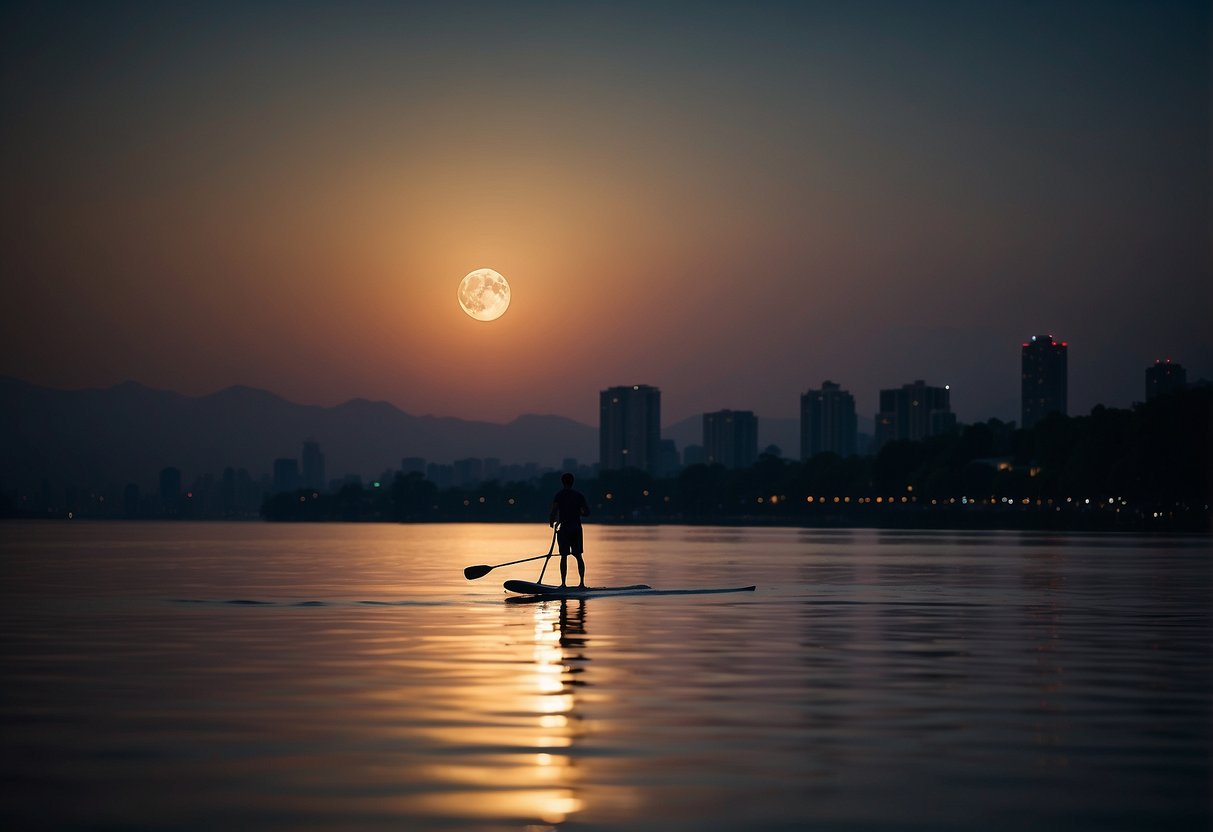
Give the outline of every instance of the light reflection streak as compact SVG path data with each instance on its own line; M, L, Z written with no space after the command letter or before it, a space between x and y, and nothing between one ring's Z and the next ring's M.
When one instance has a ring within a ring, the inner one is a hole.
M558 603L541 603L534 607L534 664L533 684L541 695L535 721L542 732L536 737L535 747L545 749L534 756L536 779L559 782L569 791L562 794L544 793L537 795L537 813L544 822L558 824L583 808L584 802L575 796L574 785L576 772L569 754L556 753L556 749L571 749L574 741L569 715L573 711L575 700L572 676L576 670L568 665L568 661L582 661L585 657L568 653L571 648L585 647L585 611L583 599L572 602L562 600Z
M523 626L506 649L468 649L466 639L452 635L449 642L461 644L461 661L439 667L460 681L433 691L433 701L443 703L421 718L402 719L402 713L392 707L384 717L380 738L390 741L423 740L429 747L475 748L468 756L431 758L423 767L421 779L445 785L430 793L411 793L404 799L414 814L537 825L538 829L558 825L586 808L579 789L582 772L576 761L575 746L582 722L575 716L576 690L586 685L583 673L585 658L585 601L538 603L523 610L508 623Z
M524 625L503 653L500 647L476 656L472 665L481 668L486 660L494 667L488 674L462 673L468 683L447 688L440 694L445 705L422 718L384 727L381 737L395 741L423 739L430 746L479 749L478 753L461 761L431 759L422 769L424 778L447 786L431 794L409 794L409 812L451 818L474 818L557 826L585 808L585 799L579 792L583 775L574 747L583 730L576 714L577 690L585 687L585 601L543 602L524 609L531 621L514 619L512 623Z

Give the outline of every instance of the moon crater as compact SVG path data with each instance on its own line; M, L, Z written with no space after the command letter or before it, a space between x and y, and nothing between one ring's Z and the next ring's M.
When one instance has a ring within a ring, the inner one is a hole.
M459 286L457 295L460 306L467 315L479 321L492 321L502 316L508 308L511 297L511 288L504 276L492 269L482 268L468 273L462 280Z

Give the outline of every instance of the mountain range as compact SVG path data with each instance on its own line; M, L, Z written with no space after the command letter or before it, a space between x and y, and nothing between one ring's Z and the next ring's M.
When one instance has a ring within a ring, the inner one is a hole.
M152 487L162 467L177 466L187 479L229 467L246 469L255 476L269 472L275 458L299 458L304 440L316 440L325 456L330 479L353 473L369 479L399 467L403 457L418 457L440 464L467 457L498 458L504 465L534 463L555 469L568 457L590 465L598 459L598 429L561 416L527 414L503 424L444 417L411 415L388 403L356 399L334 407L301 405L260 389L236 385L206 396L193 397L129 382L103 389L57 390L11 378L0 378L0 488L36 488L44 481L90 487L131 482ZM797 453L796 419L759 419L760 449L776 443L787 456ZM679 450L702 441L702 416L694 416L664 428L663 437L676 440Z

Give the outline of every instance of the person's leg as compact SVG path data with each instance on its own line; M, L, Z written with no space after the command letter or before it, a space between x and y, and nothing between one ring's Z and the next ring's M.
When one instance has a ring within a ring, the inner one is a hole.
M562 527L557 533L557 543L560 555L560 564L561 586L566 586L567 576L567 556L571 553L572 549L568 535Z
M579 586L584 588L585 584L584 573L585 575L585 567L583 557L583 536L582 529L578 528L574 533L570 542L571 553L576 557L579 576Z

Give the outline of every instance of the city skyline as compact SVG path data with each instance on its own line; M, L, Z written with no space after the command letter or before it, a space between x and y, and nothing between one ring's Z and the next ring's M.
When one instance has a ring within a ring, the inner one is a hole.
M471 481L479 476L468 466L483 466L488 474L529 479L560 460L583 473L605 461L605 471L633 466L661 476L697 462L726 461L727 468L746 465L728 446L748 448L741 456L752 460L758 449L776 445L785 458L805 460L819 452L874 454L890 439L921 439L965 426L950 408L950 389L918 381L879 391L885 408L876 414L871 435L860 429L851 393L830 380L800 395L800 419L759 418L751 411L721 410L661 425L661 389L648 385L623 385L599 391L600 419L596 427L563 417L534 415L506 425L408 414L384 403L356 400L332 409L290 402L268 391L234 387L199 399L128 383L104 390L59 391L3 379L8 413L5 435L9 477L0 486L35 482L48 476L60 483L63 472L38 465L35 460L46 453L75 470L66 483L115 486L130 480L147 482L151 469L194 459L183 467L195 476L218 476L224 467L246 468L281 481L306 481L315 490L356 476L391 480L392 470L419 471L435 482ZM1160 359L1144 370L1146 401L1188 387L1183 364ZM251 421L236 434L262 437L229 456L215 453L232 440L214 425L235 426L240 408ZM80 466L80 460L93 459L103 447L112 458L127 457L126 474L101 476ZM166 440L164 417L191 424L174 439L175 453L147 454ZM708 423L736 415L750 425L731 439ZM326 457L315 440L318 435L337 448L335 479L325 477ZM282 439L290 435L303 437L303 462L283 455ZM46 432L45 425L67 425L65 406L75 426L61 429L57 438ZM1067 349L1048 335L1023 343ZM127 437L113 432L114 426L128 422L135 430ZM1024 371L1037 364L1025 345ZM511 431L494 441L485 430ZM137 437L159 435L160 439L148 446ZM369 418L376 426L377 438L368 437ZM432 433L447 423L446 436ZM339 428L337 419L355 420ZM249 454L259 441L262 452ZM522 444L531 450L518 457ZM1202 378L1194 386L1210 386ZM55 412L52 401L63 402Z
M617 448L618 460L602 465L565 457L556 469L531 463L509 465L494 457L460 457L447 464L407 456L385 466L380 453L368 478L348 472L321 483L328 455L314 438L302 441L302 453L273 458L272 473L256 473L260 466L221 453L219 465L162 464L175 456L155 454L156 470L133 476L94 467L83 478L57 479L45 468L24 486L0 482L0 509L21 516L148 519L377 519L403 511L414 519L468 519L470 510L502 519L517 519L534 500L535 489L553 488L561 470L588 482L631 482L633 498L644 481L677 491L700 507L721 499L701 490L708 482L727 491L748 488L753 502L756 475L769 481L756 491L760 505L785 471L800 479L805 502L857 500L857 506L887 501L914 477L933 484L930 505L1003 504L1053 506L1064 492L1010 496L1043 471L1056 488L1080 489L1078 507L1109 500L1141 520L1178 506L1184 514L1199 505L1166 502L1177 494L1191 499L1209 482L1198 474L1207 464L1209 383L1189 389L1179 373L1172 372L1165 388L1148 388L1147 400L1130 411L1096 407L1089 416L1043 420L1035 428L1016 431L1006 424L957 425L947 406L947 391L920 381L881 393L890 397L887 439L926 440L916 450L906 446L843 458L827 449L811 457L756 457L757 419L752 412L727 410L702 415L703 445L686 445L686 461L680 465L671 440L650 435L661 391L641 384L601 391L610 408L620 411L594 432L604 448ZM213 423L216 413L198 414L198 400L129 387L115 392L141 401L129 431L141 448L150 434L174 444L171 435L147 420L148 413L192 412ZM121 457L131 450L118 435L84 426L71 434L85 445L66 454L91 456L104 447ZM46 389L33 399L2 410L30 411L35 421L66 424L65 414L45 409ZM7 466L64 453L66 449L34 444L19 459L10 448L0 450ZM659 445L658 461L636 471L623 447ZM805 399L848 398L835 384L827 382ZM245 432L240 415L229 409L223 418L225 432ZM198 447L197 430L188 428L177 437L179 447ZM97 411L112 426L118 413L93 395ZM677 517L691 504L668 505L668 492L656 500ZM396 437L389 439L389 447L417 447ZM315 432L344 440L349 430ZM611 507L629 517L628 500ZM1160 454L1140 453L1146 447L1168 449ZM461 435L473 424L464 422L456 428ZM1056 456L1070 454L1074 465ZM1136 495L1131 506L1122 494ZM710 473L714 464L727 474ZM1162 369L1182 370L1172 362Z
M1195 379L1213 377L1213 273L1209 249L1209 10L1206 3L1072 3L1027 7L936 2L923 5L696 4L693 16L675 7L475 4L454 8L351 6L311 8L215 3L204 8L6 4L3 86L3 252L8 300L0 312L0 374L55 388L105 387L130 380L195 396L242 384L325 407L363 396L411 411L503 422L523 413L555 413L592 424L594 393L622 379L644 379L664 390L671 422L730 406L790 419L806 386L832 377L854 392L858 413L876 413L878 390L920 377L951 386L958 419L1019 419L1016 345L1033 332L1062 332L1071 346L1069 410L1128 406L1142 395L1138 365L1173 355ZM500 270L514 292L507 313L492 323L468 319L455 297L460 278L479 267Z

